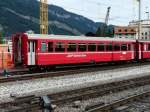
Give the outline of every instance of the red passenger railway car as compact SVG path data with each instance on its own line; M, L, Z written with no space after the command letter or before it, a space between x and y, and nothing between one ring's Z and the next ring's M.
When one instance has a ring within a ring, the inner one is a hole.
M150 59L150 41L140 41L138 42L139 48L138 46L139 50L138 48L139 55L139 59L143 60L148 59Z
M132 39L120 39L108 38L96 37L74 36L50 35L32 34L22 33L24 34L19 34L13 35L13 57L15 65L20 64L30 67L46 67L60 65L76 64L89 63L100 63L104 62L125 61L130 61L135 60L137 56L139 59L144 58L150 58L150 52L146 50L150 48L150 44L146 42L142 42L142 41L138 43L136 40ZM139 49L139 53L137 50L135 49Z

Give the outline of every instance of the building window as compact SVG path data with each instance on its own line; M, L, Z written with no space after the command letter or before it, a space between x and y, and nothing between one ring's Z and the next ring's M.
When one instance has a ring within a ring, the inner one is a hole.
M125 32L127 32L127 29L125 29Z
M88 51L96 51L96 44L94 43L89 43L88 46Z
M64 52L65 50L65 44L62 42L56 42L55 45L55 51L58 52Z
M146 31L145 33L146 37L148 33Z
M147 40L147 37L144 38Z
M121 32L121 29L119 29L118 32Z
M76 43L68 43L68 46L67 51L70 52L76 51Z
M41 45L41 52L45 52L46 50L46 42L42 42Z

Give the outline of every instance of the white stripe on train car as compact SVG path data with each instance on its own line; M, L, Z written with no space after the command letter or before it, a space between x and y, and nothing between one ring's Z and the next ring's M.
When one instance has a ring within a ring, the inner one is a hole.
M105 54L111 53L115 53L127 54L128 52L133 54L135 52L133 51L119 51L121 52L117 51L119 52L68 52L58 53L54 52L50 53L45 52L47 53L42 52L44 53L40 52L36 54L41 54L39 55L43 54L47 54L45 55L50 54L84 54L88 53L93 54L102 53L100 54L104 53L102 54L107 53ZM124 52L125 53L123 53L123 52Z

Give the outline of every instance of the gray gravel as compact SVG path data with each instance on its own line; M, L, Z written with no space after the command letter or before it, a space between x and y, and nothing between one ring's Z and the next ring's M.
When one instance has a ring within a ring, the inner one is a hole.
M143 65L145 66L140 66L124 68L119 69L95 72L78 74L74 74L69 76L65 76L49 78L37 79L33 80L13 82L0 84L0 102L3 102L11 100L10 94L15 94L19 96L31 95L32 94L37 95L55 93L70 90L82 88L86 87L93 86L110 82L127 79L136 77L140 77L145 75L149 75L150 71L150 65Z
M75 108L74 105L74 103L72 103L68 105L63 105L59 107L58 106L55 110L55 112L83 112L83 111L87 105L90 105L102 102L105 103L110 103L116 101L116 100L124 98L130 96L141 93L141 92L148 91L150 90L150 85L145 86L141 87L140 87L133 89L126 90L121 92L116 93L112 93L108 95L97 98L93 98L88 100L82 101L80 103L79 108ZM137 108L138 110L140 109L140 111L142 107L146 105L139 105L139 106L136 104L134 104L140 108ZM133 112L141 112L139 111L130 111ZM135 108L130 108L130 110L135 109Z

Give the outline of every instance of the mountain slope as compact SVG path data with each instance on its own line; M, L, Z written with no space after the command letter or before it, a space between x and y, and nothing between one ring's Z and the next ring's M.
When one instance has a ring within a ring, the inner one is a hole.
M5 32L5 35L10 35L13 33L20 32L24 32L29 30L33 30L35 33L39 33L39 2L36 0L4 0L0 2L0 16L1 14L0 21L0 31L3 32L1 31ZM87 33L88 32L93 32L95 33L99 25L99 24L96 23L82 16L75 14L71 13L67 11L62 8L53 5L49 5L49 33L58 34L78 35Z

